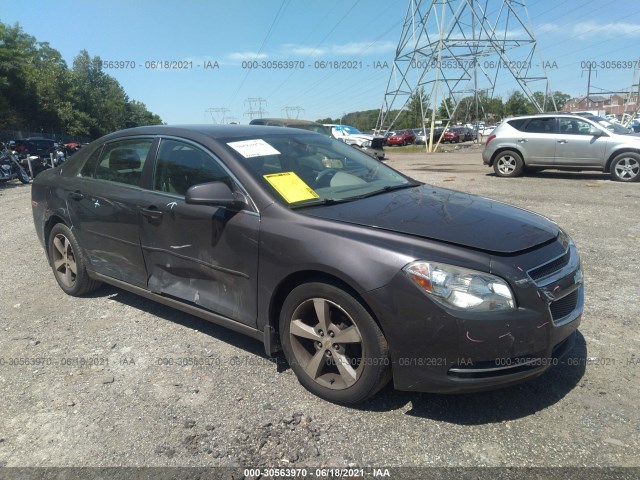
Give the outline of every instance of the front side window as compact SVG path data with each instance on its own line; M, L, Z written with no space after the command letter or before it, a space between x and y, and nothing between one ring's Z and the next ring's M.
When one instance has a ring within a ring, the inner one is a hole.
M95 178L130 185L139 186L145 161L148 153L153 143L153 139L133 139L129 140L116 141L108 144L104 147L103 152L95 172Z
M194 185L216 181L224 181L233 189L233 183L229 175L214 158L200 149L187 143L171 140L162 140L158 153L154 175L154 190L184 196L189 187Z
M592 127L588 122L582 120L570 118L560 118L559 125L560 133L570 135L588 135Z

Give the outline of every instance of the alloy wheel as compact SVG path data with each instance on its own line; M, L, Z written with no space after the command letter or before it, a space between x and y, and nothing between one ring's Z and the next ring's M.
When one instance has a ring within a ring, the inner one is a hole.
M364 366L363 358L364 352L362 336L351 316L338 304L323 298L311 298L301 303L295 310L291 318L289 332L293 355L308 376L320 385L335 390L350 388L359 378Z
M55 273L61 283L66 287L70 289L75 285L77 274L77 269L76 258L71 243L67 237L62 234L57 234L54 238L53 243L52 258Z
M505 155L498 160L498 168L503 175L510 175L516 168L516 162L515 158L511 156Z
M616 175L620 178L624 180L628 180L632 179L636 177L640 174L640 164L635 158L626 157L616 163L615 168Z

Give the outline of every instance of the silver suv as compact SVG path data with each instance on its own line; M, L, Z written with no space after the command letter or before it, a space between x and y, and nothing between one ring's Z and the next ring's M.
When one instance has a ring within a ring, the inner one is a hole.
M513 118L502 122L488 137L482 155L484 164L493 167L497 177L513 177L521 175L525 170L541 170L547 168L565 170L597 170L609 173L614 180L626 182L640 181L640 137L621 127L615 128L593 119L570 114L539 114Z

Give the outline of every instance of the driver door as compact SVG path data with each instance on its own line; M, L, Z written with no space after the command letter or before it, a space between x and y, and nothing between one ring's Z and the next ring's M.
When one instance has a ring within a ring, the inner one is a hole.
M249 209L233 213L223 207L186 204L184 197L187 190L192 185L214 181L225 181L233 188L238 188L231 176L218 159L197 145L171 139L161 139L154 167L153 191L147 191L145 201L141 208L141 245L148 273L147 287L150 291L190 303L251 326L255 326L257 313L257 290L258 244L260 221L258 213Z

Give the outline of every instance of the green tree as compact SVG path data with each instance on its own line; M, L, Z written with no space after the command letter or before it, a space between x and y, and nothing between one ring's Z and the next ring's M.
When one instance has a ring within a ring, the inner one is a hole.
M517 115L531 113L532 104L528 100L525 95L518 91L513 91L505 103L504 108L506 115Z
M0 128L48 131L96 137L118 129L139 125L161 123L161 118L147 110L144 104L128 98L119 82L102 71L100 57L91 58L87 50L82 50L74 60L72 69L68 68L60 53L45 42L38 42L34 37L23 32L18 23L10 27L0 21Z

